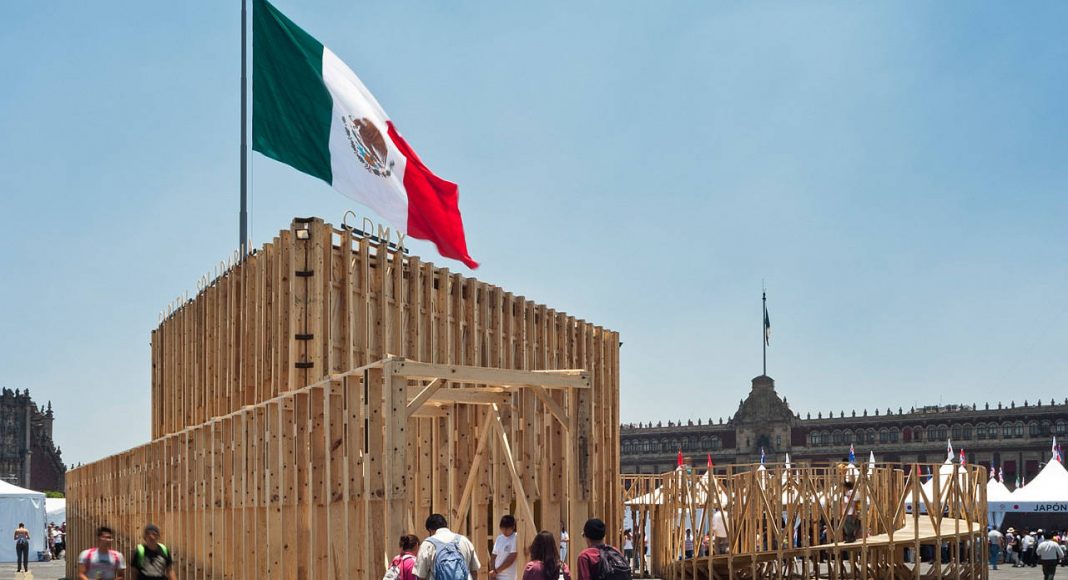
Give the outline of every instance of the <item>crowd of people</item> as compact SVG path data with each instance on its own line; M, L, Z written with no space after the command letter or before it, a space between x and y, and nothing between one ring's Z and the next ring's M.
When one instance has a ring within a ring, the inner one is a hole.
M428 535L422 542L414 535L403 535L399 540L399 552L384 575L384 580L477 580L483 567L473 543L467 538L449 529L445 516L433 514L426 519L425 527ZM494 541L487 565L487 577L494 580L572 580L572 572L566 563L570 537L563 528L558 537L549 531L540 531L524 548L529 560L520 574L517 563L519 548L516 519L511 515L505 515L499 522L499 534ZM587 546L577 557L575 575L578 580L629 580L631 576L630 559L615 548L605 544L606 526L602 520L594 518L586 521L582 534Z
M383 580L477 580L483 567L474 544L466 537L449 529L446 517L433 513L425 521L427 536L422 540L414 534L403 534L398 541L398 552L384 573ZM96 545L81 552L78 558L78 580L126 580L127 569L131 570L131 580L176 580L173 555L161 541L161 533L157 526L150 524L143 529L143 542L137 545L127 561L123 554L113 549L114 531L104 525L96 530ZM572 572L566 563L569 540L566 530L561 530L559 537L548 531L540 531L524 548L529 560L520 574L517 563L519 547L516 518L507 514L499 522L499 534L494 543L486 566L487 577L492 580L572 580ZM602 520L594 518L585 523L583 530L586 548L578 554L575 577L579 580L631 580L630 558L605 543L606 527ZM23 535L28 539L28 532L20 525ZM22 536L16 530L16 539Z
M1057 531L1038 529L1033 531L1026 528L1020 530L1010 527L1003 533L996 528L990 527L988 533L988 547L991 567L996 570L999 564L1011 565L1013 567L1042 567L1045 580L1052 580L1057 567L1068 566L1068 530Z

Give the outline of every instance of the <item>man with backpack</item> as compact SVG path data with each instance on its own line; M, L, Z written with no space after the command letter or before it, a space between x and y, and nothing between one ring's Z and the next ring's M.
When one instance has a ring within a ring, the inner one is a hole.
M159 528L153 524L148 524L143 531L143 543L137 545L131 556L132 580L177 580L173 568L173 560L166 545L159 543L160 533Z
M110 528L102 526L96 530L97 546L83 551L79 556L79 569L78 580L125 580L125 572L126 566L124 558L120 552L111 549L114 533Z
M424 580L477 580L480 564L473 545L469 539L448 529L446 519L441 514L433 514L427 518L425 526L430 535L420 546L413 571L417 577Z
M604 543L606 532L605 522L594 517L586 522L583 529L583 536L586 540L587 548L580 553L577 560L578 580L631 580L631 568L624 555L614 548Z

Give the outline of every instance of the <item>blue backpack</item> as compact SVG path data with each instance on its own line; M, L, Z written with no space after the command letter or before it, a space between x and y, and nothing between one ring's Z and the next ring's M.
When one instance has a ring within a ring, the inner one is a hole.
M459 548L459 538L458 534L451 542L445 543L431 537L427 539L435 546L434 580L469 580L469 569L465 558Z

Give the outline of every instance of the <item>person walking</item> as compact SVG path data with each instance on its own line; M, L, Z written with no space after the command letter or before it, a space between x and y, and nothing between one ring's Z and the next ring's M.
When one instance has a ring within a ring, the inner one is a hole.
M78 580L125 580L126 563L121 553L112 549L114 533L110 528L103 526L96 530L97 543L95 547L84 550L79 556L79 569Z
M17 529L14 532L13 538L15 543L17 560L17 571L22 572L28 571L28 559L30 535L29 531L25 527L24 523L20 522Z
M411 534L407 534L400 537L399 542L400 553L394 557L389 568L386 573L383 580L416 580L414 569L417 552L420 542L417 536Z
M536 535L529 548L530 561L525 566L522 580L558 580L562 578L566 580L571 580L570 572L566 563L561 561L558 556L558 551L555 540L551 532L543 531Z
M624 532L623 553L628 563L634 568L633 558L634 554L634 544L632 532L629 529Z
M1036 557L1041 564L1043 573L1044 580L1053 580L1058 565L1060 561L1065 555L1065 549L1058 542L1054 541L1052 531L1046 531L1044 534L1044 539L1035 550Z
M143 543L139 543L131 554L130 565L132 580L176 580L172 557L167 546L159 542L160 536L160 529L153 524L147 524L143 531Z
M1007 564L1010 564L1014 567L1016 567L1017 560L1015 551L1018 545L1018 539L1013 528L1009 526L1004 535L1005 556L1003 561Z
M1021 539L1021 553L1023 565L1034 567L1034 558L1036 543L1035 533L1025 529L1024 534Z
M414 567L414 575L424 580L476 580L481 566L473 545L469 539L448 529L448 523L442 514L432 514L427 518L425 526L430 535L420 546Z
M991 566L993 570L998 570L997 566L1002 548L1004 543L1004 538L998 529L988 525L988 538L989 560Z
M516 521L513 515L507 514L501 518L499 525L500 533L495 540L490 559L490 569L488 575L490 579L505 580L517 580L517 568L516 564L518 549L518 542L516 534Z
M580 553L577 559L578 580L631 580L631 569L624 556L615 548L604 543L606 532L605 522L597 518L592 518L585 523L583 530L583 536L586 541L587 548Z

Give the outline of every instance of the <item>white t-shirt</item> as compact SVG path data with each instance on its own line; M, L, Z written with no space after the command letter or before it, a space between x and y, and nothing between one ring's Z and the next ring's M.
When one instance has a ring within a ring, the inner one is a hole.
M625 537L623 546L624 550L633 550L634 547L632 538L628 536L626 537Z
M727 538L727 533L724 513L720 510L716 510L713 514L711 520L711 526L713 533L716 538Z
M499 567L509 555L517 553L517 534L513 532L511 536L498 535L494 543L492 552L496 556L494 567L497 571L497 580L515 580L517 577L517 563L513 562L508 568L503 570Z
M116 570L126 570L126 565L122 554L115 550L103 551L94 548L83 550L79 556L79 563L87 564L87 577L95 579L100 578L107 580L113 580L116 576Z
M566 548L569 541L569 534L565 530L560 532L560 546Z

